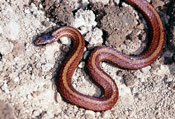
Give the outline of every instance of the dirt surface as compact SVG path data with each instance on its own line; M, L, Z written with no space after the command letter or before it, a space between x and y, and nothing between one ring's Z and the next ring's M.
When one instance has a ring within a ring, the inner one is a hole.
M41 33L51 31L61 26L69 25L79 29L85 38L86 42L85 52L81 61L74 74L72 84L81 93L93 96L101 96L101 89L93 84L86 73L85 68L85 61L92 47L104 45L113 47L127 54L132 54L136 55L142 52L146 47L148 41L149 29L142 15L131 6L122 1L114 0L49 0L18 0L14 1L10 0L1 0L0 3L0 86L0 119L88 119L174 119L175 115L175 39L175 4L174 0L148 0L154 7L160 15L164 25L166 34L166 40L163 51L158 59L151 65L139 70L126 70L115 67L106 63L102 63L101 66L115 81L119 89L119 99L115 106L110 110L101 112L96 112L80 108L65 101L56 90L55 79L61 64L70 48L71 41L67 38L63 38L59 41L49 45L40 47L36 47L33 42Z

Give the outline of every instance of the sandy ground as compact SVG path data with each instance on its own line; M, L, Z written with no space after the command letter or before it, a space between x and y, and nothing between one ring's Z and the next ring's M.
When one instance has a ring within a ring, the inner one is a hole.
M151 65L139 70L126 70L115 67L106 63L101 64L102 69L110 75L115 81L119 89L119 99L115 106L110 110L102 112L96 112L80 108L65 101L56 90L55 82L55 78L58 73L59 68L67 53L71 47L71 41L67 38L63 38L59 41L49 45L41 47L36 47L33 42L41 33L51 31L61 26L69 25L79 29L85 38L86 42L86 48L82 59L74 74L72 82L73 86L81 93L93 96L100 96L101 92L100 88L93 84L86 73L85 68L85 61L92 48L96 46L106 45L117 49L127 54L138 54L144 50L148 41L147 37L149 30L142 15L129 5L123 2L119 3L119 0L115 0L111 2L108 0L53 0L49 1L33 0L1 0L0 3L0 119L88 119L175 119L175 30L175 7L173 0L148 0L159 13L165 27L166 35L166 42L161 56Z

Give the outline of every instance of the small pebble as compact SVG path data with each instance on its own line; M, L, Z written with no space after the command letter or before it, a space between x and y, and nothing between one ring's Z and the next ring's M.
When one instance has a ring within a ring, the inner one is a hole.
M95 112L88 110L86 110L85 115L86 119L95 119Z
M106 119L110 119L111 115L111 111L106 111L102 114L102 118Z
M59 93L55 92L55 100L58 104L59 101L59 103L63 101L61 95Z
M144 28L144 24L142 23L138 25L137 28L143 30Z
M40 110L34 110L33 113L32 117L35 118L33 117L39 116L39 114L43 111L39 109Z
M64 37L60 38L61 43L65 45L70 45L71 43L71 39L67 37Z
M92 12L94 11L88 10L79 9L75 14L75 19L72 24L72 26L74 26L76 28L86 27L86 32L87 32L92 29L92 27L96 26L97 24L97 22L95 20L95 14Z
M92 45L93 44L102 44L103 42L102 34L103 36L102 30L101 30L97 28L94 29L94 30L86 34L85 39L87 42L90 42L88 43Z
M85 66L85 62L81 61L83 62L79 62L81 63L77 66L80 68L84 68Z
M19 36L20 30L20 24L17 22L13 20L11 20L7 25L7 34L9 35L7 35L9 39L13 40L17 40Z
M9 90L6 82L4 82L3 86L1 88L5 93L9 94Z
M0 60L3 54L4 55L11 53L14 47L13 43L12 43L7 40L6 40L0 43L0 52L1 50L0 56Z
M108 4L110 0L91 0L92 3L102 2L104 5Z
M150 71L151 67L152 66L148 66L146 67L141 69L142 73L146 74Z
M43 9L43 8L42 4L39 4L39 8L42 9Z
M121 0L114 0L115 4L119 5L120 1Z
M0 34L4 33L3 32L3 30L1 26L0 27Z
M27 15L28 13L29 15L30 11L29 9L25 9L24 11Z

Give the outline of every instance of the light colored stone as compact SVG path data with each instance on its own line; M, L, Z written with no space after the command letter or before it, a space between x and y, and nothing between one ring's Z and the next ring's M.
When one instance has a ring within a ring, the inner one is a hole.
M134 102L133 96L131 92L131 89L128 87L123 83L121 83L125 81L121 80L123 79L118 77L116 81L115 79L115 81L118 87L119 97L121 100L120 100L123 106L124 105L132 105Z
M67 37L64 37L60 38L61 43L66 45L70 45L71 43L71 39Z
M24 11L27 15L28 13L29 15L30 11L29 9L25 9Z
M33 113L32 117L35 118L33 117L39 116L39 114L43 111L40 109L36 110L34 110Z
M120 2L120 0L114 0L114 2L118 5Z
M95 119L95 112L88 110L86 110L85 115L86 119Z
M5 93L9 94L9 90L6 82L4 82L3 86L1 88Z
M143 30L144 28L144 24L142 23L138 25L137 28Z
M102 114L102 118L106 119L110 119L111 117L111 111L106 111Z
M174 66L173 64L169 66L165 65L161 65L159 70L157 70L156 74L160 76L168 74L167 73L167 71L172 71L173 72L174 71L175 73L175 70L172 70L171 67L175 66L175 64ZM174 69L175 69L175 68L174 67Z
M93 3L95 3L100 2L106 5L107 4L109 3L109 0L89 0Z
M54 57L55 52L59 50L59 48L60 48L58 43L56 42L53 43L48 45L47 45L45 50L44 53L45 56L47 60L52 60Z
M8 23L6 27L7 27L7 31L8 35L7 35L9 39L14 40L18 40L20 28L20 26L16 21L12 20L11 19L10 23Z
M39 4L39 8L42 9L43 9L43 5L41 4Z
M1 40L0 47L0 52L3 56L4 55L8 54L12 52L14 46L13 43L10 42L6 40L2 41Z
M85 39L85 40L91 44L95 44L93 45L98 44L102 44L103 42L102 34L103 36L102 30L101 30L97 28L93 29L95 30L89 32L89 33L86 34Z
M124 7L128 7L128 4L127 4L123 2L122 5Z
M42 65L42 71L47 72L50 70L51 70L51 67L52 69L54 64L47 63L44 65Z
M32 10L31 8L32 11L37 11L38 9L34 3L32 3L31 6Z
M148 66L146 67L141 69L141 71L145 74L146 74L150 71L151 67L152 66Z
M1 25L0 28L0 34L4 33L3 32Z
M83 34L87 32L92 29L92 27L96 26L97 24L95 20L95 13L94 15L93 11L89 10L85 10L81 9L77 11L75 15L75 18L72 24L72 26L75 26L73 27L83 29L83 32L80 32Z
M84 68L85 66L85 62L79 62L81 63L77 66L80 68Z

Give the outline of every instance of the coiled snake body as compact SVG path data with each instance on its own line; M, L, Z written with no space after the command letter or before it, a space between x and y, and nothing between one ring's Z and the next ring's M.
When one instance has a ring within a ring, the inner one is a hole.
M55 41L64 36L72 37L73 41L73 47L71 53L62 64L59 74L59 76L56 82L58 87L58 89L62 96L71 103L89 110L99 111L108 110L114 106L118 99L118 90L117 86L112 78L103 71L100 67L100 62L107 61L122 68L129 69L139 69L149 65L157 59L160 54L164 44L164 29L160 18L158 14L155 10L150 4L143 0L126 0L127 3L130 4L143 14L149 26L150 34L149 40L150 44L146 51L138 56L129 56L109 47L102 46L94 49L91 53L88 59L87 66L88 72L90 76L104 91L104 95L100 97L93 97L82 94L73 88L71 79L74 72L82 57L85 45L84 39L79 31L72 27L62 27L58 29L51 34L44 34L43 36L39 37L35 44L38 45L51 43Z

